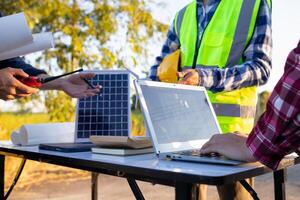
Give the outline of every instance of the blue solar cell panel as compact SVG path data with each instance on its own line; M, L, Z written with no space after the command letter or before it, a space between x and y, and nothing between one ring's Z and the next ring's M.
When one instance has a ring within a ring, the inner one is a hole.
M83 140L87 139L92 135L105 135L128 136L131 131L129 130L130 128L129 121L130 123L130 104L129 100L130 82L129 73L126 71L100 71L96 72L96 76L90 80L89 80L91 84L96 85L102 85L101 92L96 96L78 100L77 110L76 125L76 140Z

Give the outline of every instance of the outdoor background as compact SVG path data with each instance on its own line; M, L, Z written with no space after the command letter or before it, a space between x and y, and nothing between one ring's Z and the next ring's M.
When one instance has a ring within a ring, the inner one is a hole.
M191 0L89 0L0 0L1 13L10 14L24 11L33 32L50 31L54 33L56 48L43 52L32 54L25 57L28 62L37 67L45 70L50 74L55 75L80 68L89 69L105 69L109 68L116 69L127 67L138 73L141 77L145 77L156 56L160 54L160 50L165 38L168 27L177 11ZM89 183L90 173L36 162L28 162L18 184L10 199L90 199ZM75 101L58 92L42 92L29 98L9 102L0 101L0 139L9 139L10 133L24 124L35 123L74 121L75 113L74 109ZM290 50L294 48L300 38L300 0L273 0L273 69L269 83L259 89L258 117L263 110L269 95L282 73L285 60ZM124 180L107 176L100 176L101 197L108 199L134 199L129 188ZM165 187L143 183L141 187L148 199L170 199L174 198L172 188ZM289 171L288 199L296 199L300 194L299 169L294 168ZM273 199L272 181L270 175L257 178L257 187L262 199ZM9 158L6 162L6 186L10 185L19 164L20 160L15 158ZM133 131L142 134L144 133L142 117L138 110L133 110ZM216 190L210 186L209 191L209 199L217 199Z

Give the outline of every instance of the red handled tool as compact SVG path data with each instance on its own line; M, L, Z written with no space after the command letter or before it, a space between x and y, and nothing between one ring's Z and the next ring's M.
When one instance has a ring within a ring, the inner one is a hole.
M36 88L40 88L43 84L57 79L68 75L82 71L84 70L82 69L80 69L78 70L64 74L58 76L54 76L43 78L39 78L35 76L25 77L27 78L21 77L16 77L19 81L26 85L30 87Z

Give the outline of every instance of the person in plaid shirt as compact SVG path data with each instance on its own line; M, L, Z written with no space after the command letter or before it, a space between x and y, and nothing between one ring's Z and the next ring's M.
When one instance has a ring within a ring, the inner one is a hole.
M299 154L300 140L300 39L298 45L298 46L290 53L286 61L284 73L274 89L267 104L267 107L265 112L260 118L248 137L237 133L233 134L223 135L219 134L215 135L202 147L201 151L204 155L213 152L221 154L232 159L251 162L258 161L272 169L275 170L284 156L294 152Z

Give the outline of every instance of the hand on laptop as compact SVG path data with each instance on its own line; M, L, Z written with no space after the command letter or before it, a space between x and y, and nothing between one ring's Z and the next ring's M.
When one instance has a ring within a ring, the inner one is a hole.
M198 72L194 69L186 69L181 72L177 72L177 75L180 80L176 83L190 85L195 85L195 86L199 85L200 78Z
M203 154L218 153L230 159L249 162L255 162L256 160L252 155L246 145L247 136L234 133L230 134L219 134L213 135L209 141L203 145L203 146L200 151L201 154Z

